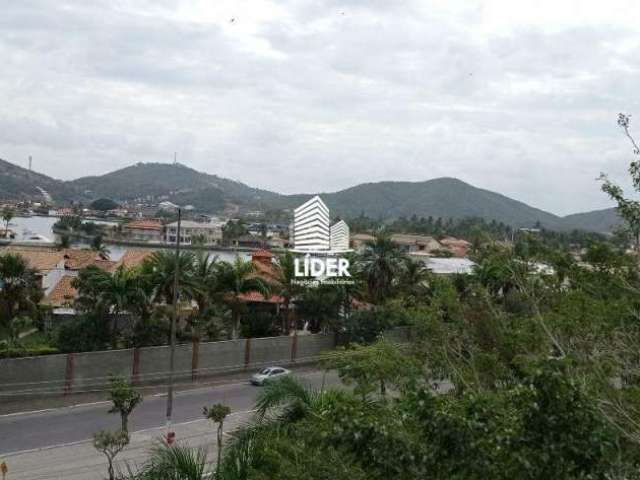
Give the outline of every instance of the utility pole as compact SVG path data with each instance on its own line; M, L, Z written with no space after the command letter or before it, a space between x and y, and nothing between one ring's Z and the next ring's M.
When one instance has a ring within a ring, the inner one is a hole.
M175 355L176 333L176 326L178 318L178 295L179 279L180 257L181 231L181 208L178 209L177 232L175 254L176 253L174 275L173 302L173 313L171 321L170 340L170 357L169 374L167 398L166 410L167 438L168 445L174 442L175 434L171 429L174 389L174 373Z

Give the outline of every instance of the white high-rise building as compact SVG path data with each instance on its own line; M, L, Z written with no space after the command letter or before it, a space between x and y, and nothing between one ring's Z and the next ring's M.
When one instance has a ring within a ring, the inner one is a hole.
M294 246L295 250L304 251L325 251L330 249L330 221L329 210L323 201L317 196L315 196L294 210Z
M350 235L349 228L347 224L344 220L341 220L336 223L330 227L330 249L333 251L344 251L349 250L349 241Z

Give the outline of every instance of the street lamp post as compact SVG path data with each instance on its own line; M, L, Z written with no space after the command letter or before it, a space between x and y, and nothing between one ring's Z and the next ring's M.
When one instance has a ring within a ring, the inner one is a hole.
M181 234L181 208L178 208L177 232L175 254L176 254L174 274L173 299L173 312L171 321L170 338L170 357L168 387L166 410L167 438L167 443L172 443L175 437L175 433L171 431L174 389L174 375L175 355L176 333L176 326L178 318L178 299L180 256Z

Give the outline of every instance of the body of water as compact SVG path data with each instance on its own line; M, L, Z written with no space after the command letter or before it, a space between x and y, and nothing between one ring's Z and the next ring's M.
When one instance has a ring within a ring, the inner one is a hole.
M28 241L28 238L35 235L40 235L47 238L51 242L58 242L60 237L53 232L53 226L59 217L31 216L33 217L14 217L9 224L9 229L13 231L16 235L15 241ZM225 250L209 249L211 253L218 256L219 260L233 261L237 255L244 259L250 258L250 253L246 252L236 252ZM108 244L109 255L112 260L119 260L126 251L140 249L140 247L133 247L122 245ZM71 244L75 247L88 247L87 242L71 240ZM101 221L96 220L94 223L110 225L115 225L117 222ZM157 247L149 246L148 249L157 249Z

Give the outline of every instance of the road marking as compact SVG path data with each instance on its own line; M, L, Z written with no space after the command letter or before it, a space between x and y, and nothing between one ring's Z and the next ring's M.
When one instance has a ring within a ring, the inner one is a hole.
M86 407L89 407L106 404L110 404L112 402L104 400L106 401L100 401L77 404L60 407L51 408L32 411L17 412L6 414L0 415L0 419L2 418L41 414L74 409Z
M93 441L93 438L76 441L24 450L5 453L1 454L4 459L13 456L17 456L37 452L45 451L57 448L62 448L74 446ZM167 429L166 425L162 425L160 426L152 427L131 432L131 435L147 433L154 430L163 429ZM207 418L202 418L189 421L172 424L171 428L178 426L190 425L199 422L206 422ZM226 418L241 415L253 413L258 410L255 409L232 412Z
M110 403L110 401L100 401L69 405L39 410L31 411L16 412L7 414L0 414L0 418L34 414L49 413L49 412L60 411L82 407L87 407ZM251 385L249 381L245 380L246 381L227 383L219 383L196 388L182 390L175 393L175 396L185 396L191 394L196 394L219 387L231 387L244 385L249 386ZM324 372L320 370L307 370L301 369L300 374L293 370L294 374L299 377L309 377ZM147 396L150 398L158 398L167 396L167 392L160 392L158 393ZM147 387L152 389L152 386Z

